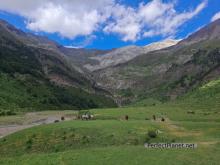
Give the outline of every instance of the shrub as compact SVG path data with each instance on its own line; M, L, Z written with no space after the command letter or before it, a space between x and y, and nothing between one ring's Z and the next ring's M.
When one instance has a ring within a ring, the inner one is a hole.
M54 151L55 152L59 152L59 148L55 146Z
M32 147L33 142L32 139L28 139L26 142L26 149L31 149Z
M151 138L156 138L157 136L157 134L155 130L152 130L148 131L148 137Z

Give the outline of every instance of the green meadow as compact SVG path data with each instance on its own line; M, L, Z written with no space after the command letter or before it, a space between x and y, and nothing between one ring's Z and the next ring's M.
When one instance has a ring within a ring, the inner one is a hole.
M136 164L163 165L219 165L220 159L220 120L219 93L219 80L203 86L177 101L173 102L144 107L140 106L105 109L94 109L88 111L93 114L95 118L88 121L79 119L44 125L37 126L14 133L0 139L0 164L7 165L7 164L22 165L54 165L58 164L73 165L81 164L98 165L109 164L132 165ZM191 149L151 149L143 147L145 143L193 143L197 144L197 148ZM2 117L0 119L1 124L13 121L19 123L24 117L25 113L21 113L14 116ZM88 112L86 111L65 111L66 114L73 115L82 114ZM60 113L57 111L41 112L47 114ZM124 120L127 114L129 120ZM157 120L152 119L154 114ZM163 117L166 121L160 121ZM156 133L151 136L150 132Z

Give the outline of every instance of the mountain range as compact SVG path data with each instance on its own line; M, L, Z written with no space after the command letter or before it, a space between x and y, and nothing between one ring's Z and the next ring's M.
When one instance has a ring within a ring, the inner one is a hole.
M45 38L22 32L11 25L4 21L0 21L0 40L1 38L0 47L0 84L1 88L0 95L0 107L6 108L7 107L17 108L51 109L82 109L104 107L112 107L116 106L109 93L101 88L97 87L95 82L91 79L79 68L70 61L67 55L63 53L64 48L56 43Z
M119 105L125 105L139 102L143 100L153 99L156 102L162 102L175 99L198 87L205 82L218 78L220 75L220 20L217 20L202 28L185 39L181 40L172 40L170 39L141 47L133 45L126 47L110 50L80 49L68 48L61 45L44 37L39 36L24 32L1 20L0 25L0 83L2 90L0 92L0 107L5 107L9 106L15 108L58 109L56 108L69 109L81 109L105 107L113 107Z
M176 40L165 40L165 41L154 43L148 45L143 47L133 46L129 46L117 49L108 53L93 57L90 57L90 59L97 61L96 64L92 64L89 62L85 65L83 66L86 68L90 71L93 71L102 69L118 65L119 64L125 63L129 61L142 54L145 54L152 51L158 50L172 46L178 43L180 41Z
M117 97L121 99L123 103L131 102L149 98L154 98L161 101L167 101L165 100L175 99L200 85L205 82L219 77L220 73L219 63L220 55L220 20L217 20L208 25L179 42L175 45L167 48L142 54L127 62L122 64L93 72L95 78L97 83L113 93Z

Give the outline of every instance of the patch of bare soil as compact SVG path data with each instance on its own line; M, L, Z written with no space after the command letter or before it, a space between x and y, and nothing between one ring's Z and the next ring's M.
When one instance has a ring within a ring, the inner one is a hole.
M34 113L29 113L25 114L23 123L21 124L15 124L11 125L11 124L4 125L0 125L0 138L2 138L6 136L19 131L25 129L35 126L39 125L46 124L54 123L54 121L59 120L60 121L62 116L64 116L65 120L66 121L76 119L76 116L72 115L64 115L63 113L51 114L46 114L38 112L32 112Z
M8 135L24 129L32 127L32 125L2 125L4 126L0 126L0 138L2 138Z
M166 122L162 122L160 123L161 127L169 131L169 133L177 137L181 137L194 136L201 136L202 134L202 132L196 131L191 131L187 130L183 127L176 125L171 121L168 119L166 119Z

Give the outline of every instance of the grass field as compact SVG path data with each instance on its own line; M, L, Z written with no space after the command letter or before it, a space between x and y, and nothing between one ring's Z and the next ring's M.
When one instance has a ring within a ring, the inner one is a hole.
M146 107L131 107L107 109L94 109L89 111L95 116L95 120L88 121L76 120L66 121L52 124L37 126L23 130L0 139L0 164L7 165L7 164L22 165L51 165L62 164L73 165L81 164L98 165L109 164L132 165L136 164L165 165L219 165L220 159L220 123L219 88L215 87L220 84L217 80L216 83L210 83L176 102ZM144 143L195 143L198 147L194 149L148 149L144 147ZM5 117L0 118L1 125L14 122L18 123L27 120L25 113L21 113L15 116ZM53 115L59 113L69 115L76 115L77 111L67 111L63 112L43 112L37 115ZM157 132L156 137L148 136L151 131ZM124 119L127 114L129 118L128 122ZM157 117L153 121L153 115ZM160 121L164 118L165 122Z
M25 164L29 165L34 164L146 164L144 163L169 165L176 164L185 165L183 164L206 165L210 164L214 165L219 163L220 159L218 155L220 154L220 111L212 111L214 112L193 109L194 114L186 113L190 110L176 106L166 105L159 105L161 106L150 107L128 108L93 110L90 111L95 115L96 120L90 121L85 121L77 120L62 122L54 124L44 125L31 128L12 134L0 140L0 164ZM144 148L144 142L172 142L195 143L199 146L195 149L148 149ZM159 130L160 132L156 138L148 138L148 130ZM122 120L126 114L130 117L128 121ZM155 113L157 121L151 119ZM160 121L161 117L166 118L165 122Z

